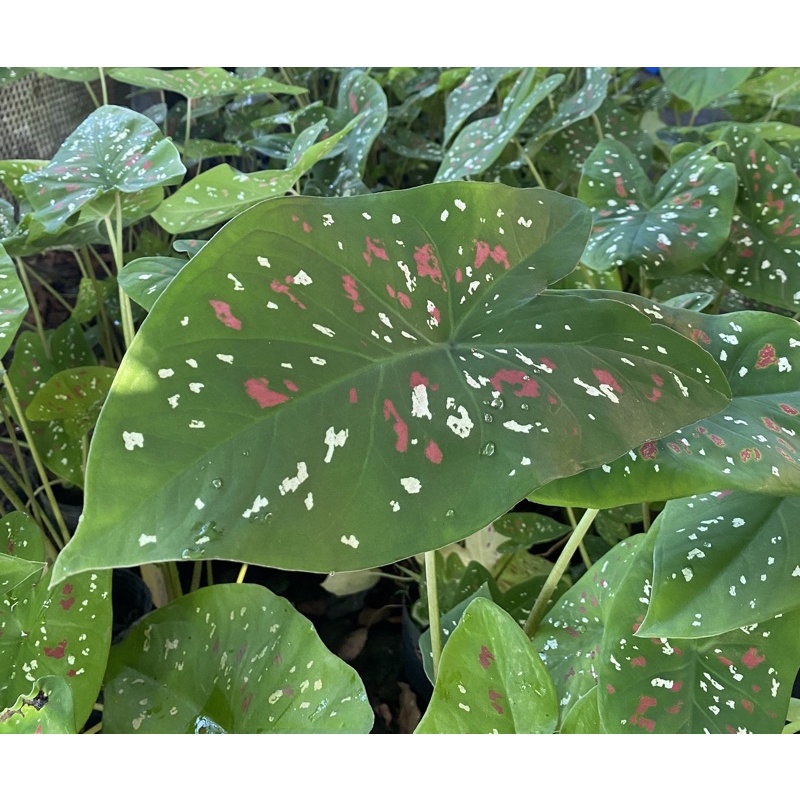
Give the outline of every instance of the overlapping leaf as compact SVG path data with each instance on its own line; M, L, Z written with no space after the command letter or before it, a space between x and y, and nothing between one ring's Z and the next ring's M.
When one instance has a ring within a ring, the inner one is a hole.
M22 321L28 309L28 302L14 265L1 244L0 247L0 359L4 356L10 347ZM2 375L2 366L0 366L0 375Z
M800 413L800 386L796 377L800 371L800 324L794 320L765 312L738 312L722 315L709 315L653 303L631 295L616 295L621 300L635 305L661 324L665 324L693 340L714 356L728 379L733 395L730 405L720 412L658 440L651 440L622 457L600 467L545 486L533 495L538 503L595 507L612 507L626 503L665 500L724 488L763 492L776 495L800 494L800 449L797 418Z
M800 501L797 497L782 498L743 492L716 492L668 502L656 521L653 590L641 634L647 636L701 637L724 633L744 626L767 622L778 615L797 611L800 606L800 544L796 532Z
M639 268L645 268L652 277L665 277L698 268L727 241L736 191L736 172L731 165L719 162L711 153L714 145L699 148L676 163L653 187L631 151L623 143L605 137L586 160L577 196L591 208L594 220L593 231L582 260L593 269L604 270L623 265L638 274Z
M477 111L488 102L501 80L513 72L513 68L499 67L477 67L472 69L461 84L448 94L445 103L446 118L443 139L445 143L449 142L453 135L472 113Z
M311 624L285 600L261 586L248 584L220 584L195 591L146 616L111 652L106 677L104 731L117 733L368 733L375 720L362 683L356 672L326 649Z
M328 572L372 567L453 542L491 522L536 486L596 464L728 404L727 386L715 362L691 342L620 303L538 293L572 269L585 240L588 215L579 203L554 193L475 183L440 185L354 198L288 198L260 205L232 221L178 274L147 317L124 361L102 413L92 444L83 523L55 566L61 576L105 564L126 565L173 558L227 558L291 568Z
M710 265L713 271L729 285L749 297L800 313L800 180L779 154L755 133L734 125L724 131L720 138L729 146L728 157L735 166L739 179L739 192L729 240Z
M188 263L187 259L171 257L143 257L130 262L120 271L119 282L126 294L148 311L182 268Z
M558 709L553 682L537 653L517 623L505 612L488 599L480 597L471 602L443 650L438 676L428 710L416 729L415 733L552 733L556 728Z
M715 100L732 91L749 78L752 68L726 67L702 67L698 68L676 67L664 67L661 72L664 82L671 92L689 103L695 111L706 107Z
M34 683L49 676L64 678L71 692L58 694L63 702L59 704L52 699L42 716L62 719L66 716L63 704L71 693L73 731L79 729L87 719L98 696L111 639L111 572L88 573L48 588L49 576L39 570L0 597L0 708L8 710L19 706L23 717L27 716L26 707L18 698L28 696ZM41 533L33 521L21 512L14 512L0 519L0 547L16 558L34 562L44 562L44 548ZM10 728L17 723L18 714L12 713L6 720Z

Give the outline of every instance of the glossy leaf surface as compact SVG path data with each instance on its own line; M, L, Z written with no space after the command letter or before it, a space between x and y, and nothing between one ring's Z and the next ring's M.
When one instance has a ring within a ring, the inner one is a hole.
M517 623L505 612L487 598L476 598L467 608L443 650L433 696L426 712L415 733L553 733L559 714L552 680L537 653Z
M28 301L23 287L17 274L15 265L6 253L5 249L0 244L0 359L4 356L10 347L22 321L28 309ZM0 366L0 376L2 373L2 366Z
M552 193L475 183L442 185L354 198L289 198L260 205L228 224L175 278L146 319L120 369L93 437L83 524L58 561L60 575L105 564L124 565L174 558L229 558L289 568L328 572L373 567L458 540L491 522L536 486L595 464L728 403L727 386L714 362L691 342L623 304L538 293L571 270L585 240L587 215L579 203Z
M373 723L373 714L358 674L324 647L310 622L292 608L290 603L261 586L249 584L221 584L194 591L146 616L111 653L106 676L104 731L117 733L368 733Z
M187 264L187 259L170 257L143 257L127 263L119 275L119 282L126 294L148 311L178 273Z
M446 118L443 139L445 143L449 142L453 135L468 118L490 100L499 82L514 71L510 68L500 67L478 67L472 69L463 82L448 94L445 103Z

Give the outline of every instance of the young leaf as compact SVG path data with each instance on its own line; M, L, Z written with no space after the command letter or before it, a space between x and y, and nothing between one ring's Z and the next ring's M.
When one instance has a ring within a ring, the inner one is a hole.
M311 624L285 600L261 586L250 584L220 584L195 591L147 615L121 643L112 647L106 675L104 731L114 733L368 733L374 720L362 682L355 671L326 650Z
M553 733L559 715L555 689L549 675L537 653L517 623L489 599L478 597L468 606L443 650L437 679L430 705L414 733Z
M0 596L0 681L0 708L12 708L21 696L28 696L33 683L48 676L58 676L65 679L71 692L72 714L71 722L77 731L84 724L97 700L110 644L112 615L110 593L111 571L84 574L48 589L48 576L38 570L26 580ZM44 549L41 532L33 521L22 512L14 512L0 519L0 548L17 558L35 562L44 562ZM63 718L67 710L51 699L43 716Z
M727 387L715 362L691 342L623 304L538 293L571 270L585 240L588 212L576 201L542 190L516 190L493 183L437 185L351 198L286 198L257 206L230 223L184 267L151 310L121 367L93 437L83 524L58 561L61 576L102 564L127 565L170 558L225 558L323 572L369 568L451 543L488 524L538 485L596 464L728 404Z
M732 91L746 80L752 72L754 68L720 67L686 68L673 67L661 69L664 82L669 90L675 95L688 102L696 112L706 107L715 100Z
M721 163L710 153L715 145L699 148L676 163L653 187L631 151L620 142L605 137L597 146L585 163L578 195L593 211L594 228L582 260L592 269L606 270L616 266L624 266L638 275L639 268L645 268L651 277L661 278L698 268L727 241L736 190L736 171L728 164Z
M504 78L514 72L514 68L490 67L480 67L472 69L464 81L447 96L445 103L445 125L443 137L444 142L448 143L456 131L466 120L473 113L477 111L489 101L497 86Z
M722 315L708 315L653 303L631 295L611 295L636 306L661 324L665 324L693 340L714 356L728 379L733 396L730 405L723 411L657 440L651 440L626 455L600 467L550 484L534 494L537 503L607 508L626 503L665 500L718 489L738 489L779 495L800 493L800 448L796 443L797 418L800 413L800 388L795 377L800 367L800 323L771 313L746 311Z
M711 636L754 624L766 622L779 615L797 610L800 605L800 543L795 533L797 516L800 512L800 498L780 498L741 492L715 492L668 502L656 521L653 590L645 619L640 629L640 635L691 638Z
M728 128L720 137L729 147L728 157L735 166L739 179L739 192L729 240L709 266L726 283L745 295L796 313L800 310L800 180L778 152L757 135L734 125Z
M68 138L48 165L37 172L21 176L27 199L46 233L55 233L67 225L69 219L89 203L113 200L114 192L129 196L124 198L125 204L135 204L146 196L145 214L154 209L161 197L161 187L179 182L186 171L172 142L164 138L155 124L146 117L129 109L115 106L103 106L91 114Z
M126 264L119 274L119 282L126 294L148 311L182 268L188 263L188 259L156 256L136 259Z

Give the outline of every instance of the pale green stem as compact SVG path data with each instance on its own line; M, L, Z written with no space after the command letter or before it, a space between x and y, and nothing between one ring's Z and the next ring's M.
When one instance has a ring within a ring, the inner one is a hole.
M7 393L17 418L18 423L29 445L31 454L57 525L61 534L62 543L66 544L70 538L70 534L62 515L58 504L54 496L50 482L34 441L24 413L19 403L15 390L8 377L8 373L3 371L2 379Z
M538 171L534 163L525 149L517 139L514 140L518 147L521 154L526 162L531 173L538 185L542 188L547 188L541 175Z
M188 146L188 143L191 137L190 135L191 129L191 109L192 99L188 97L186 99L187 104L186 109L186 122L185 127L184 148L184 152Z
M209 559L206 563L206 567L207 585L212 587L214 584L213 571L213 562Z
M591 117L595 130L596 134L598 138L598 142L602 140L605 134L603 130L599 119L596 113L592 113Z
M582 539L579 545L579 552L583 562L587 570L592 567L592 562L584 543ZM577 527L577 520L574 511L571 507L566 507L568 517L573 530Z
M424 559L425 563L426 583L428 606L428 614L430 627L434 685L438 676L439 665L442 647L441 640L441 629L438 596L438 585L435 558L435 551L426 551Z
M106 80L103 68L99 67L98 69L99 71L101 86L103 101L103 105L108 105L108 94Z
M60 293L46 280L34 271L29 269L25 263L21 262L28 276L32 276L64 309L71 313L73 309Z
M90 96L92 101L96 108L100 107L100 103L92 87L90 82L84 80L84 85Z
M45 354L49 357L50 353L49 344L45 333L43 321L34 295L31 286L24 263L21 258L17 257L16 259L17 270L25 289L26 294L29 300L29 306L34 316L37 332L42 343Z
M581 519L568 540L547 579L535 603L523 628L526 635L530 638L534 635L545 613L551 598L561 578L568 568L573 556L600 509L586 509Z
M239 584L243 583L248 569L248 564L242 564L235 583Z
M177 599L183 596L183 592L176 564L173 562L167 562L166 564L162 564L162 569L164 570L169 588L171 599Z
M116 229L112 226L111 221L108 217L104 217L118 276L124 265L122 246L122 220L121 199L119 193L116 193ZM135 333L130 299L120 285L118 289L124 341L126 352L130 347Z

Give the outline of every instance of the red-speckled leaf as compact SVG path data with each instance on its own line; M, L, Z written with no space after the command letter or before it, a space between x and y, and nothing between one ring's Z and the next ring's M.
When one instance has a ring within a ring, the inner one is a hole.
M779 495L800 494L800 445L797 440L800 407L800 322L766 312L745 311L715 316L657 304L632 295L612 295L643 310L647 315L697 342L716 359L731 385L732 401L723 411L660 439L648 441L628 454L592 470L553 483L537 491L532 497L539 503L585 507L612 507L627 503L664 500L725 488Z
M688 102L695 111L707 107L711 102L732 91L746 80L752 72L754 68L722 67L704 67L698 68L676 67L663 67L661 73L666 87L675 95Z
M70 680L53 674L34 680L12 705L0 710L0 734L73 734L78 732L75 723Z
M72 695L74 727L78 730L87 719L99 693L111 637L111 571L89 572L49 588L49 575L40 570L0 598L0 708L13 707L21 695L28 695L35 680L52 675L66 678ZM0 519L0 548L15 557L36 562L44 561L44 549L41 533L33 521L21 512L15 512ZM59 715L57 704L50 703L47 712Z
M514 619L490 600L480 597L470 603L443 650L437 679L429 706L414 733L506 733L545 734L554 732L558 716L555 690L551 679L536 651Z
M478 67L472 69L463 82L448 95L445 102L445 111L446 117L443 138L446 145L454 134L472 113L476 112L490 100L498 84L507 76L516 71L512 68L493 67Z
M493 164L536 106L555 90L564 81L564 76L559 74L540 79L535 68L528 68L522 71L504 101L499 114L473 122L464 128L447 151L435 179L436 182L452 181L463 177L480 175Z
M362 682L354 670L326 649L311 624L286 601L261 586L248 584L219 584L193 592L145 616L121 643L111 648L105 682L104 732L119 733L368 733L375 719Z
M641 635L692 638L719 634L747 625L765 622L780 614L795 611L800 607L800 538L796 535L800 498L780 498L742 492L715 492L669 502L656 521L653 590Z
M148 311L182 268L188 263L188 259L183 258L163 257L153 256L136 259L130 262L121 270L118 280L126 294Z
M699 148L676 163L653 187L631 151L623 143L605 137L586 160L577 196L592 209L594 225L583 258L584 263L597 271L623 266L637 274L640 268L645 268L651 277L661 278L698 268L723 245L728 236L736 190L736 172L730 164L721 163L711 154L714 144Z
M137 209L139 217L149 213L159 204L162 194L161 186L179 183L185 172L177 150L171 141L164 138L156 125L142 114L117 106L103 106L92 113L68 138L47 166L36 172L23 175L21 179L27 199L34 211L34 215L48 233L57 233L88 203L102 204L102 215L111 214L115 192L121 195L129 218Z
M735 166L739 177L739 192L729 240L710 265L711 269L730 286L749 297L800 313L800 180L777 151L753 132L732 125L719 137L729 145L728 157Z
M8 256L4 248L0 244L0 359L4 356L10 347L22 321L28 309L28 301L12 260ZM3 372L3 368L0 364L0 376Z
M643 534L627 538L612 549L559 598L549 611L531 640L553 680L559 699L559 706L562 720L566 719L577 702L596 686L598 664L602 653L601 644L612 601L633 559L644 540Z
M728 404L727 386L715 362L693 343L621 303L538 293L572 269L585 241L589 214L577 201L550 192L474 182L431 186L351 198L285 198L261 204L236 218L181 270L147 316L116 378L93 438L83 524L58 561L64 573L110 563L119 565L185 557L228 558L289 568L328 572L374 567L458 540L490 523L537 485L595 464Z
M228 220L259 202L285 194L310 167L328 154L349 131L352 125L314 144L326 125L324 120L304 130L299 136L286 170L266 170L249 174L241 172L226 164L214 167L186 184L163 202L153 216L162 227L172 234L202 229Z
M657 531L645 540L617 593L609 611L598 664L598 696L601 721L608 733L781 733L792 687L800 659L800 639L797 635L800 613L796 611L762 623L742 627L725 634L698 639L666 638L646 638L637 634L648 607L653 585L653 551Z

